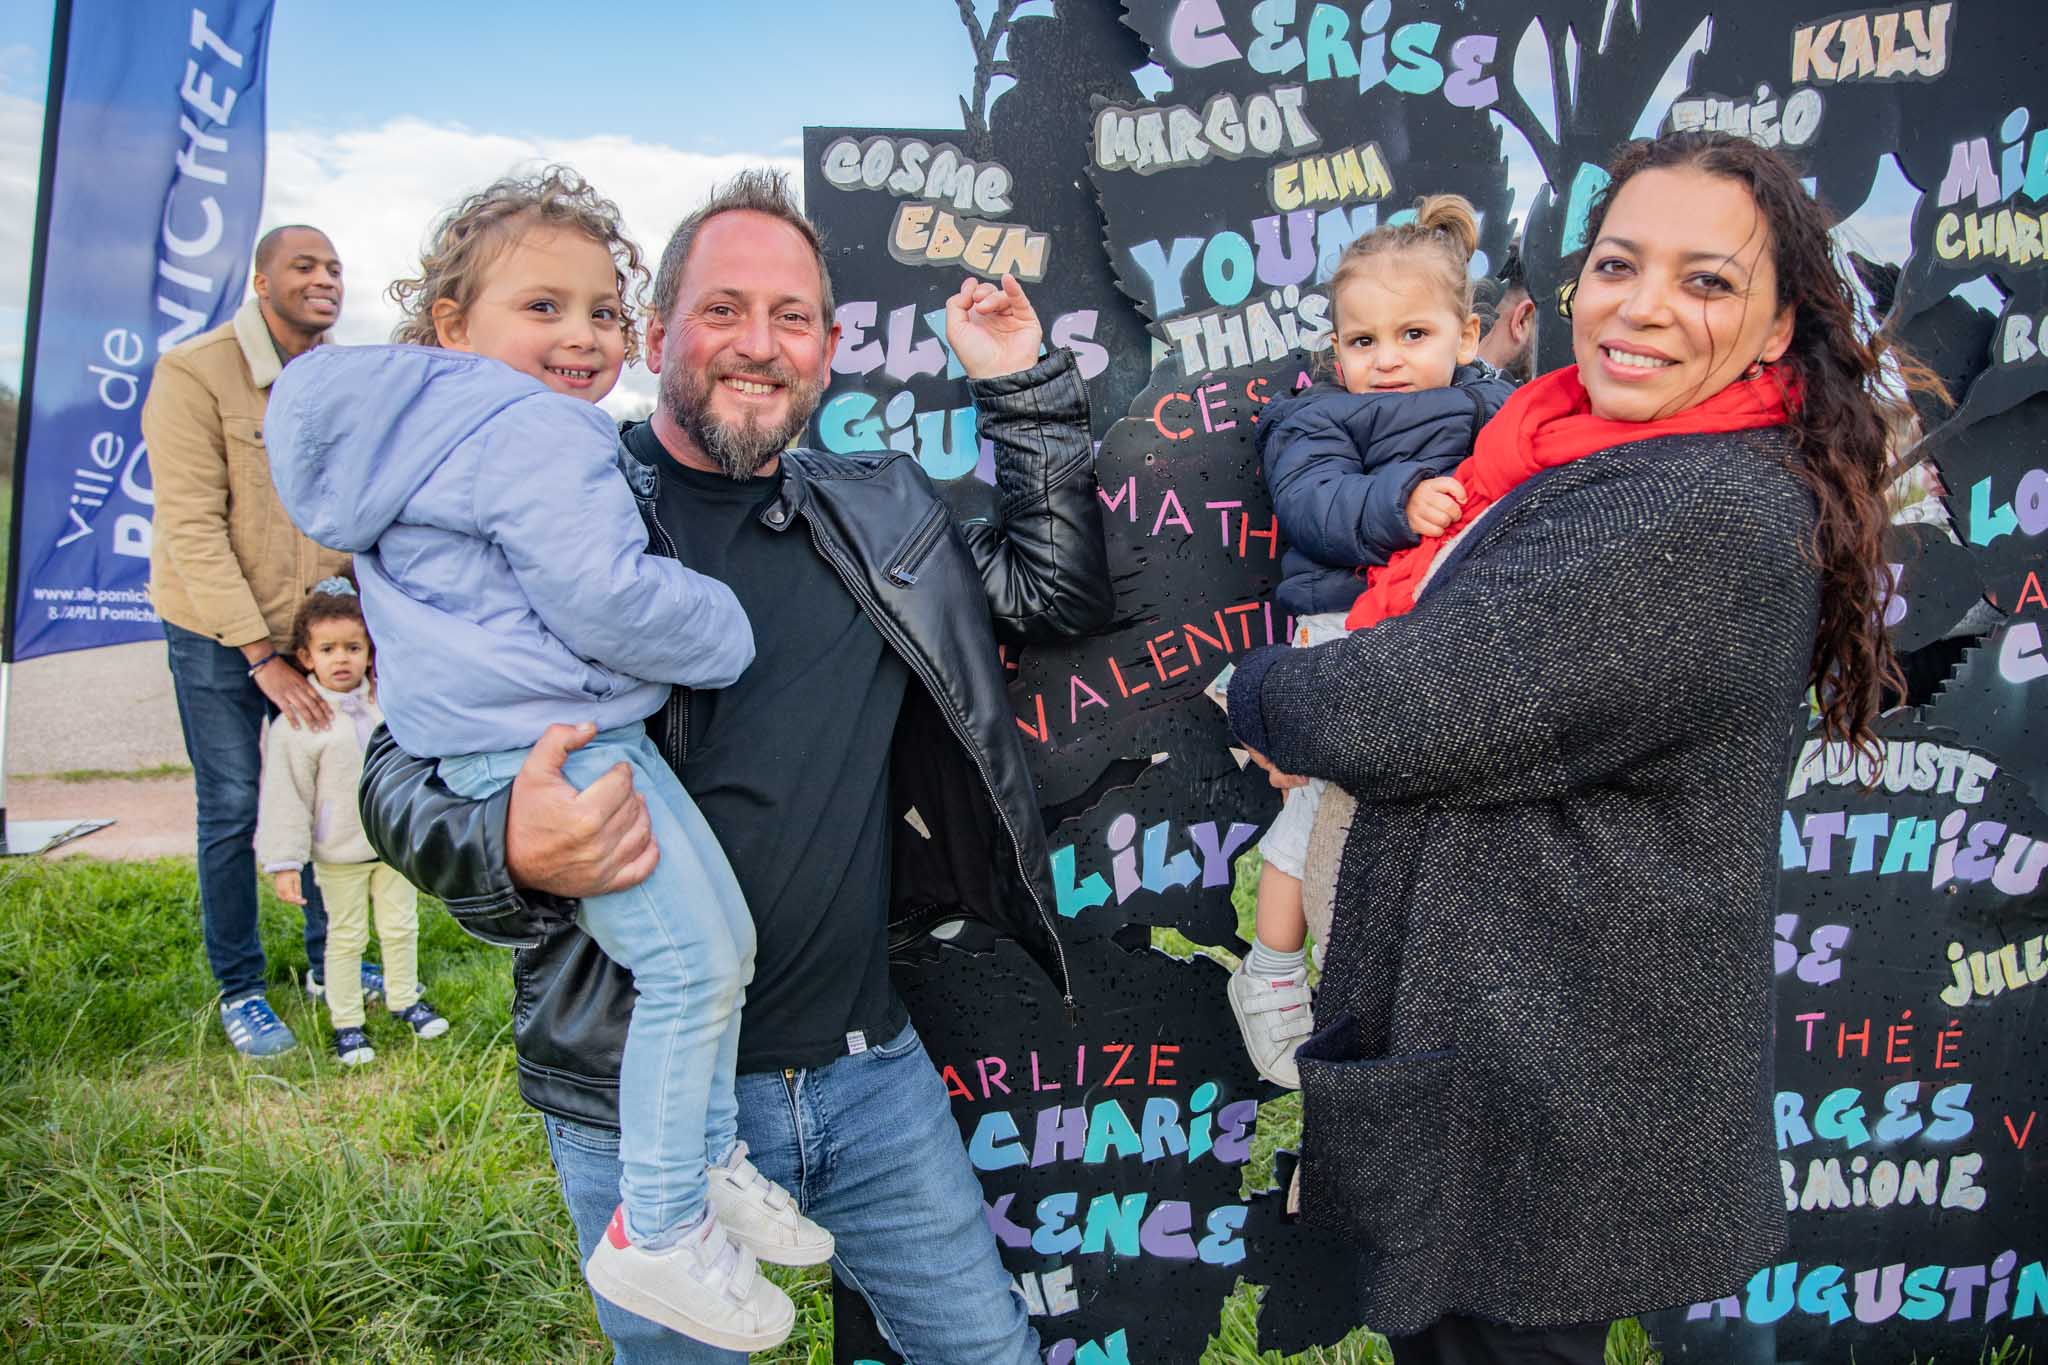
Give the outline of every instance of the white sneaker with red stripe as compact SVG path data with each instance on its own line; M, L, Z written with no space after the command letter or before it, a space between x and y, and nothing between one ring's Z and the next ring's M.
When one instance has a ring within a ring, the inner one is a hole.
M1251 976L1242 963L1229 979L1227 994L1246 1047L1258 1073L1273 1084L1289 1089L1301 1088L1295 1051L1314 1029L1306 965L1294 973L1276 977Z
M732 1241L711 1211L675 1245L653 1251L630 1241L620 1207L584 1267L592 1290L613 1304L684 1335L727 1350L746 1352L766 1350L786 1341L794 1325L794 1305L781 1289L758 1273L755 1255Z

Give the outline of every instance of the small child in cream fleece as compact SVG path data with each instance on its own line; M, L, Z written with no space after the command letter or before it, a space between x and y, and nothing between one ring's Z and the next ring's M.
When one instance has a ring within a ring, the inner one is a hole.
M291 652L336 715L326 730L302 729L274 718L266 739L256 844L259 866L272 877L279 899L303 906L300 867L311 860L327 906L329 925L324 966L335 1056L345 1066L373 1061L361 989L342 989L342 983L358 983L373 902L377 933L382 946L387 1008L420 1039L445 1034L449 1024L419 994L417 967L417 894L398 872L379 861L358 816L357 793L368 739L382 719L370 678L372 648L356 592L347 579L331 578L318 583L301 606L294 624Z

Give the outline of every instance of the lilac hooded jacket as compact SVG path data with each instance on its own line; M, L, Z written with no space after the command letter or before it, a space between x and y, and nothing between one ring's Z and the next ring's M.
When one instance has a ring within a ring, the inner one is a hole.
M387 724L398 745L424 758L529 747L550 723L592 720L602 730L642 720L662 705L672 685L719 687L732 683L754 658L753 634L729 587L647 550L648 531L617 465L617 430L603 411L493 360L429 347L318 347L289 363L273 388L265 423L273 480L290 518L316 542L354 554Z

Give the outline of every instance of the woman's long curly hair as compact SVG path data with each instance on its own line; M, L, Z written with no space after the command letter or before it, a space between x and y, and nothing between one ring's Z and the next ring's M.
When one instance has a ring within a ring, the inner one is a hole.
M532 174L506 176L464 199L437 221L430 235L418 275L396 280L387 292L405 315L393 333L394 342L430 346L439 344L432 313L436 302L449 298L465 313L479 293L486 270L522 227L562 228L580 232L611 252L622 309L621 324L628 364L638 358L637 295L649 277L637 246L625 234L619 210L570 167L551 164Z
M1793 308L1792 342L1780 361L1800 398L1788 426L1802 458L1795 467L1818 503L1818 521L1806 554L1822 573L1822 603L1810 673L1825 738L1881 760L1882 748L1873 728L1889 694L1903 696L1904 681L1883 622L1883 593L1889 589L1881 541L1889 521L1886 494L1893 477L1893 415L1906 408L1906 393L1926 390L1947 398L1938 379L1880 330L1874 332L1860 321L1855 294L1833 254L1830 215L1805 189L1785 158L1747 139L1723 133L1676 133L1626 145L1608 168L1610 182L1591 210L1585 240L1597 240L1608 208L1623 185L1645 170L1688 168L1740 183L1748 190L1770 235L1778 308Z

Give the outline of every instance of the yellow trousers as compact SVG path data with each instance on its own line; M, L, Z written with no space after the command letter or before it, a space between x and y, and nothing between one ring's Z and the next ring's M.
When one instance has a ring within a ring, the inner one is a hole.
M334 1028L363 1026L364 1007L360 984L361 962L368 938L372 904L381 951L387 1009L400 1012L418 1001L417 944L417 892L396 870L380 862L337 864L315 862L315 870L329 919L324 964L327 1000Z

